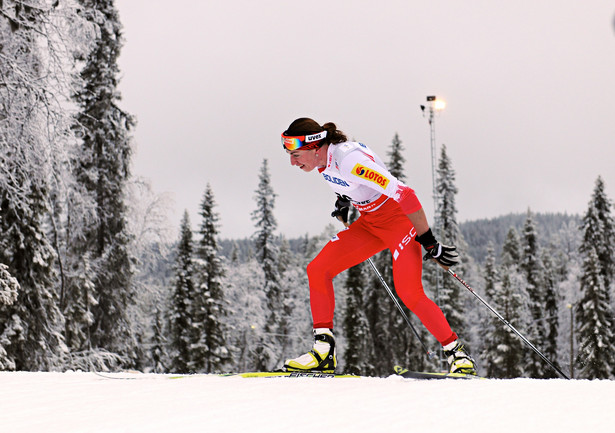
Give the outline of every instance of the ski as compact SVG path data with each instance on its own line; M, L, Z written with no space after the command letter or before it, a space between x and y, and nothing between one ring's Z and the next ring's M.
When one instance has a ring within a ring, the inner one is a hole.
M464 379L468 380L477 379L486 379L479 376L467 374L459 373L443 373L421 372L411 371L403 367L396 365L394 368L394 372L398 375L402 377L411 379L428 380L456 379Z
M321 379L348 378L360 378L366 376L338 373L329 373L313 371L314 372L288 371L272 371L268 372L258 371L249 371L247 372L240 372L215 374L215 376L222 377L258 378L298 378ZM209 376L206 374L181 374L166 376L170 379L179 379Z
M350 374L315 372L285 371L275 371L271 372L253 372L231 373L222 374L219 376L226 377L260 378L275 378L279 377L296 378L309 378L320 379L343 378L360 378L361 376Z

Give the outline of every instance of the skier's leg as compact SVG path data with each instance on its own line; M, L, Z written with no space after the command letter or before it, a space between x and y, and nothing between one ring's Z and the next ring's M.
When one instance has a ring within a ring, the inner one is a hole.
M376 252L384 248L382 241L365 231L359 219L348 228L339 233L329 242L312 262L308 265L307 270L310 288L310 300L314 326L314 344L310 351L296 358L286 360L283 367L288 371L316 371L333 372L337 364L335 342L333 331L333 320L335 304L334 291L332 281L333 277L344 270L365 260Z
M402 301L421 321L428 330L443 346L456 340L457 336L452 330L441 309L425 294L422 282L422 253L421 246L413 239L401 251L399 247L399 242L391 249L393 257L393 275L396 290Z
M407 232L392 236L388 239L396 239L389 243L393 259L393 273L396 290L404 303L421 321L428 330L442 345L449 364L449 371L470 374L476 374L476 367L473 359L459 341L456 333L452 331L448 322L440 308L430 299L426 296L422 283L422 248L414 239L416 234L411 224L403 229ZM408 219L404 215L394 227L402 227Z
M422 246L415 241L416 231L410 220L402 211L398 203L391 200L384 204L378 214L367 215L365 219L369 221L372 233L381 239L392 253L394 286L401 300L421 321L431 334L443 345L449 344L457 339L457 335L452 331L449 324L441 310L433 301L426 296L422 283Z
M310 302L314 324L314 328L333 328L333 320L335 304L334 290L332 280L339 273L362 262L384 248L384 243L379 239L365 230L362 223L362 218L360 218L348 228L342 231L329 241L317 256L307 267L310 291Z

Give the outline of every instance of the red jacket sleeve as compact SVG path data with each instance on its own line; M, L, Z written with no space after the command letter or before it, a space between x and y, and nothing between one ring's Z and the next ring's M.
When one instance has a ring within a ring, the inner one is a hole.
M401 206L403 212L406 214L414 213L422 208L421 204L413 189L405 185L400 184L395 198Z

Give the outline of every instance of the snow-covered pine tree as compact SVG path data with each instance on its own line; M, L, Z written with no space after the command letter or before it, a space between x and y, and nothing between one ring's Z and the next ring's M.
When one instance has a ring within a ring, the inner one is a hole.
M582 378L610 378L614 375L615 356L611 346L614 339L615 319L610 297L610 290L613 278L615 239L613 218L611 214L611 203L606 195L604 183L601 177L597 178L592 196L582 222L583 241L578 249L583 259L582 271L580 279L582 296L575 307L577 322L577 340L579 344L578 360L580 364Z
M367 295L371 292L365 288L369 286L369 275L366 269L366 263L361 263L344 272L346 279L344 283L346 296L342 322L343 332L346 339L346 346L344 352L344 366L346 372L361 375L371 375L380 374L378 370L382 368L375 354L375 340L372 334L372 326L366 316L368 300ZM349 216L349 222L355 221L358 216L358 211L352 207ZM381 316L381 321L385 322L385 316ZM382 332L388 332L384 328ZM390 364L388 370L390 371Z
M97 357L91 350L89 331L89 326L92 322L91 307L96 304L95 291L95 285L92 279L94 274L90 254L86 252L80 257L69 257L66 264L66 280L64 294L60 302L65 319L65 335L66 343L71 352L71 361L67 367L89 370L91 358Z
M305 350L306 345L312 335L312 324L309 296L309 285L306 270L308 260L304 253L304 248L300 247L298 252L293 251L288 240L282 236L278 263L278 267L281 278L281 285L285 290L284 308L285 314L289 318L288 325L288 333L283 354L300 353Z
M520 268L527 282L526 291L528 295L529 325L527 338L536 346L541 348L545 346L546 340L545 317L545 296L543 282L544 274L543 267L540 261L540 251L537 238L536 227L530 210L528 209L523 231ZM529 377L538 378L543 378L549 368L544 362L533 350L526 351L526 373Z
M277 227L277 222L274 215L275 199L276 195L273 189L268 168L268 160L264 159L260 170L258 187L255 193L256 208L251 214L257 230L254 235L254 244L257 260L262 266L265 278L265 293L268 311L268 315L264 330L265 335L257 352L259 358L257 362L257 368L265 371L274 368L274 364L280 360L283 355L283 350L288 328L288 318L285 313L284 304L285 295L284 290L280 283L280 277L277 264L279 252L279 248L275 231Z
M525 294L523 292L525 281L519 269L521 254L521 248L519 236L515 229L511 228L507 234L506 240L503 246L501 258L501 282L496 282L494 286L493 299L493 307L504 317L517 328L523 323L523 314ZM484 330L484 337L490 347L486 347L483 354L486 364L487 376L501 378L510 378L519 377L524 374L523 363L525 347L522 341L506 326L499 321L496 317L492 315L489 326Z
M164 311L161 305L156 305L154 312L153 329L153 334L151 338L150 357L152 361L151 370L155 373L162 373L167 372L166 364L168 359L167 350L168 339L165 330L166 330L164 318Z
M190 368L193 356L194 335L192 331L193 325L192 311L193 307L193 298L195 291L195 273L194 254L193 235L188 212L185 211L181 222L179 244L178 242L174 282L174 289L171 299L171 303L168 315L169 319L170 341L169 353L171 358L169 369L177 373L186 373L193 372Z
M544 298L544 310L543 314L545 318L545 336L544 343L542 347L543 354L560 369L562 364L558 355L558 346L560 302L562 297L558 291L558 283L559 279L556 273L556 267L551 253L557 249L553 245L549 250L542 249L541 256L541 260L543 267L543 274L542 283ZM542 376L545 378L558 378L557 373L551 368L547 368Z
M125 368L134 366L139 355L137 345L128 311L134 303L133 266L134 260L129 251L131 237L128 233L126 219L125 189L129 174L130 159L132 152L129 141L129 132L134 123L133 117L119 107L118 77L119 73L117 62L122 43L121 25L113 0L79 0L82 15L89 21L97 25L99 31L93 49L85 59L85 65L81 72L81 78L84 84L73 96L80 109L75 126L81 138L81 149L74 162L76 179L95 204L96 217L85 221L85 240L79 244L72 244L74 254L80 256L89 253L95 263L93 267L96 304L91 306L92 322L89 331L91 347L103 348L122 356Z
M62 316L58 307L59 297L56 288L54 262L56 255L43 230L43 218L49 210L46 204L45 195L47 191L44 182L32 173L30 178L24 178L15 172L15 180L27 186L28 192L20 201L8 201L6 191L0 191L0 262L8 267L8 272L16 278L21 288L17 293L16 301L7 305L0 305L0 370L44 371L60 367L64 343L62 336Z
M484 282L485 297L488 303L494 304L496 293L496 288L500 283L498 270L496 264L495 253L495 249L492 241L490 241L487 247L487 254L482 274ZM498 347L499 343L495 338L497 337L494 332L482 332L480 341L481 351L480 356L481 360L480 365L487 366L495 364L498 354ZM492 315L487 311L481 308L479 315L482 330L491 330L495 325Z
M392 301L389 298L374 274L374 290L379 290L382 301L387 305L388 331L390 338L388 344L392 351L392 360L399 365L411 365L415 368L424 368L422 361L424 357L423 348L410 329ZM404 165L406 161L403 155L405 149L397 133L394 134L388 154L389 160L387 166L392 175L403 182L407 181L404 171ZM392 260L390 251L386 250L376 256L376 265L395 294L393 279ZM412 319L412 315L397 296L397 298L407 315ZM380 374L388 374L391 365L386 365ZM427 335L425 328L419 327L418 331Z
M387 153L389 160L387 167L390 173L398 179L403 182L405 182L406 177L404 173L404 165L406 160L403 156L404 148L397 132L395 134L392 140L390 149Z
M364 300L365 314L369 324L371 334L380 336L372 341L374 346L365 351L367 355L374 358L367 360L373 370L372 374L385 375L390 372L392 359L401 365L406 365L407 358L412 356L414 350L412 338L408 333L407 325L388 296L376 274L370 271L368 279L369 283L364 289L362 296ZM392 139L390 149L387 153L389 159L387 166L391 174L402 181L406 180L403 168L405 161L403 154L404 148L397 132ZM373 262L391 289L395 293L393 278L391 251L385 250L373 256Z
M483 272L485 283L485 292L487 299L491 300L494 298L495 290L495 286L499 280L499 275L497 269L495 254L495 248L493 242L489 241L487 248L487 255L485 259L484 274Z
M581 229L583 233L583 241L578 251L584 256L593 248L597 254L600 264L600 272L603 277L607 289L613 289L615 270L615 220L611 212L612 203L606 194L604 181L600 175L596 180L594 190L589 205L588 209L583 218Z
M612 343L615 339L615 322L609 294L607 290L600 260L596 251L591 248L584 247L584 259L580 281L583 296L576 305L577 332L578 350L577 363L579 371L579 377L589 379L612 379L615 362L615 353L612 349Z
M226 335L227 305L224 294L224 288L222 280L225 274L225 270L219 252L218 241L219 217L215 210L216 204L212 188L208 183L200 208L201 223L196 251L197 263L197 275L193 307L193 329L195 333L193 349L193 355L190 366L192 371L202 371L208 373L224 371L224 367L230 358L230 351L227 346Z
M346 306L343 318L343 328L346 339L344 362L346 372L361 375L372 375L376 374L374 367L372 363L375 358L374 352L373 337L365 313L365 289L367 281L366 264L362 263L347 270L345 286L346 288Z
M437 235L442 243L456 246L462 262L456 266L456 271L466 275L467 267L463 264L470 259L467 253L467 248L457 222L456 195L458 190L455 184L456 176L445 145L442 145L441 153L438 164L437 176L438 208L438 221L440 225L437 229ZM442 284L439 296L440 306L452 329L461 336L469 334L469 329L466 330L465 309L460 286L453 278L442 278ZM428 261L428 265L436 267L434 263ZM438 266L437 272L442 272Z

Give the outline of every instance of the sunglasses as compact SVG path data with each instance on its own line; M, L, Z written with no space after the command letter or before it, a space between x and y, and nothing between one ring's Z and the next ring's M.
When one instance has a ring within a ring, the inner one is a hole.
M307 150L316 147L315 144L320 141L326 137L327 133L326 130L318 133L309 135L297 136L285 136L283 133L281 137L282 143L284 148L290 151L296 150L302 147Z

